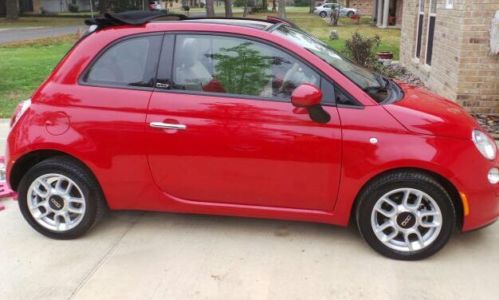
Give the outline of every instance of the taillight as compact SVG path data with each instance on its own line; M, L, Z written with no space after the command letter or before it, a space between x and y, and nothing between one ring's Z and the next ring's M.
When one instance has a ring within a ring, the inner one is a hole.
M11 118L10 123L10 128L13 128L15 125L26 111L27 111L31 104L31 99L29 99L24 101L23 101L17 106L15 111Z

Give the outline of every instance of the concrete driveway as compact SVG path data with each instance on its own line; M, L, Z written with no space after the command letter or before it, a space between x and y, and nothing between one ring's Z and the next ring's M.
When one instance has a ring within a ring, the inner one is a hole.
M113 212L85 237L71 241L57 241L46 238L32 230L22 218L15 201L1 201L7 208L0 212L0 299L248 299L476 299L497 299L499 292L498 278L499 262L499 224L469 234L456 234L441 252L429 259L417 262L404 262L387 259L375 253L361 239L354 228L345 229L321 224L223 217L133 212ZM7 125L4 121L0 126L0 151L4 148Z

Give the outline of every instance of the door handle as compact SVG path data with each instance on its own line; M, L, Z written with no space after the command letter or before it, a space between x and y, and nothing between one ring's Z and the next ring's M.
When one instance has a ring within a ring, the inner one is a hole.
M180 124L175 124L159 122L151 122L150 125L150 127L156 128L167 129L184 130L188 127L186 125Z

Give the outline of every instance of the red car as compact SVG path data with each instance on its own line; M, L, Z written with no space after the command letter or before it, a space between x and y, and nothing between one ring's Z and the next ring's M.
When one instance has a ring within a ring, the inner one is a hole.
M386 78L354 65L325 44L291 24L275 18L264 20L236 19L187 19L177 15L166 21L153 20L152 16L109 15L93 22L92 31L78 42L29 100L22 102L12 118L7 150L7 178L13 190L18 191L20 211L31 226L44 235L60 239L79 237L89 230L107 210L134 210L223 215L317 222L346 226L354 220L364 239L381 254L397 259L414 260L431 256L446 244L454 228L469 231L491 224L499 217L499 161L495 142L459 105L422 89Z

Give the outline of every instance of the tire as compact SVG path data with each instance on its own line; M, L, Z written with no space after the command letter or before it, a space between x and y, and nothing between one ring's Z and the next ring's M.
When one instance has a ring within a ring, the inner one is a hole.
M91 173L77 162L70 158L61 156L47 159L35 165L24 175L19 185L18 194L18 200L20 209L24 218L37 232L54 239L72 239L82 236L96 224L108 210L100 187Z
M319 15L321 18L325 18L327 15L328 14L324 11L323 11L319 13Z
M350 11L347 13L347 17L349 17L349 18L353 16L354 14L354 12Z
M448 241L456 224L456 215L453 203L448 193L434 178L423 173L412 171L401 171L379 177L367 185L359 195L356 213L356 222L361 235L372 248L384 256L401 260L417 260L426 258L438 252Z

